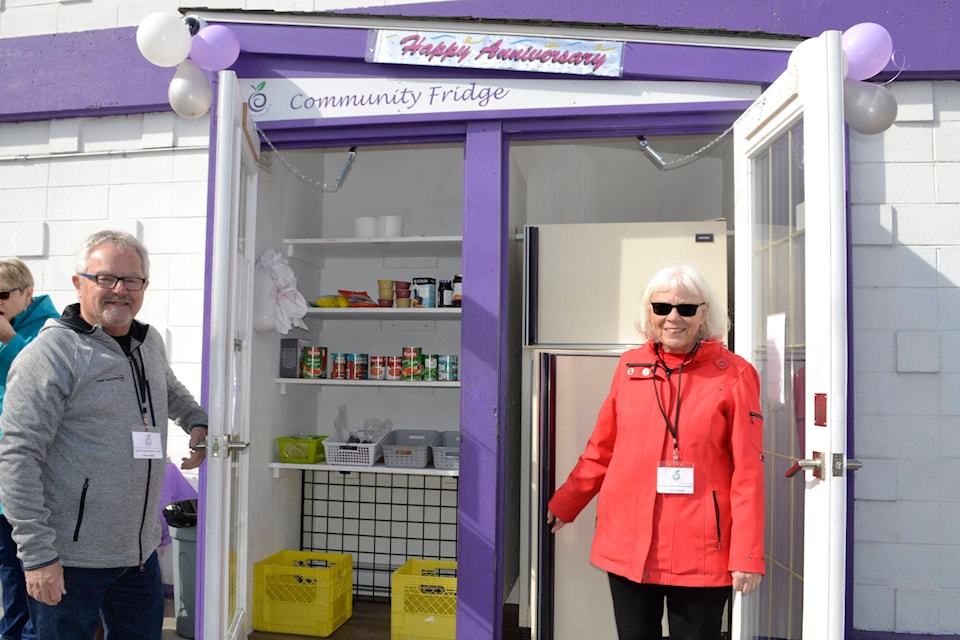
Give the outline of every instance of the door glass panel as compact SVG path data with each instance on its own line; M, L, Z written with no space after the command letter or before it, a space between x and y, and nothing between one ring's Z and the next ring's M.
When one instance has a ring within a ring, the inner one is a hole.
M743 598L746 638L797 639L801 638L803 569L803 483L784 478L785 473L802 454L803 375L805 359L804 328L804 253L802 124L798 124L752 158L754 230L753 248L756 343L752 347L754 363L761 377L765 428L767 540L767 574L759 593ZM778 342L778 353L770 352L770 340ZM783 324L769 320L783 315Z

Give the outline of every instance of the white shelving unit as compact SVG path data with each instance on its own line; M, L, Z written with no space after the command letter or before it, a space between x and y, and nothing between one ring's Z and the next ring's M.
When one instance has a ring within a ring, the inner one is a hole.
M274 478L279 477L280 471L286 470L328 471L349 473L351 472L417 475L446 476L457 477L460 470L438 469L432 467L420 468L389 467L382 463L377 463L372 466L337 465L322 463L305 464L285 463L270 463L269 467L274 470Z
M396 387L413 389L420 388L460 388L460 381L430 381L408 380L366 380L332 379L277 378L276 381L280 387L281 395L291 390L287 387L342 387L347 386L370 387Z
M462 236L414 236L412 237L378 238L318 238L284 239L283 243L287 248L287 256L322 267L322 258L404 258L429 256L434 257L454 257L462 254Z

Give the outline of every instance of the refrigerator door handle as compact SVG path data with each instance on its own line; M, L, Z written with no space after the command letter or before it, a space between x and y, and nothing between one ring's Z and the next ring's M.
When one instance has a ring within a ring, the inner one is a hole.
M537 314L539 294L538 288L539 276L539 229L534 226L526 226L525 230L524 253L524 271L525 275L524 288L524 306L525 316L523 343L527 346L539 344L537 332L538 318Z

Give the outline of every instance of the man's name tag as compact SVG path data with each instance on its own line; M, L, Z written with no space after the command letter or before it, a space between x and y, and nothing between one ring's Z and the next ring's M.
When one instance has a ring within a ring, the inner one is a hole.
M694 469L692 464L679 462L663 462L658 466L657 473L657 492L663 494L692 494L694 491Z
M140 459L161 459L163 454L162 450L161 435L159 431L150 431L136 430L132 432L133 442L134 457Z

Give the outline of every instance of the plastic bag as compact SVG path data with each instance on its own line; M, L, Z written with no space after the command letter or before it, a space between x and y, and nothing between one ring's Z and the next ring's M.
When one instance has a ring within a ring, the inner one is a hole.
M366 291L360 291L338 290L339 294L346 298L350 307L377 307L378 303L371 298Z
M306 315L307 307L305 298L296 288L296 276L284 258L274 250L267 250L260 257L259 264L268 271L271 277L272 283L261 295L265 295L273 310L273 324L276 331L282 334L286 335L293 326L302 329L309 329L302 319Z
M334 422L335 438L337 442L360 443L373 443L378 441L394 427L391 419L382 420L373 418L364 419L363 428L350 430L346 405L339 405L338 414Z

